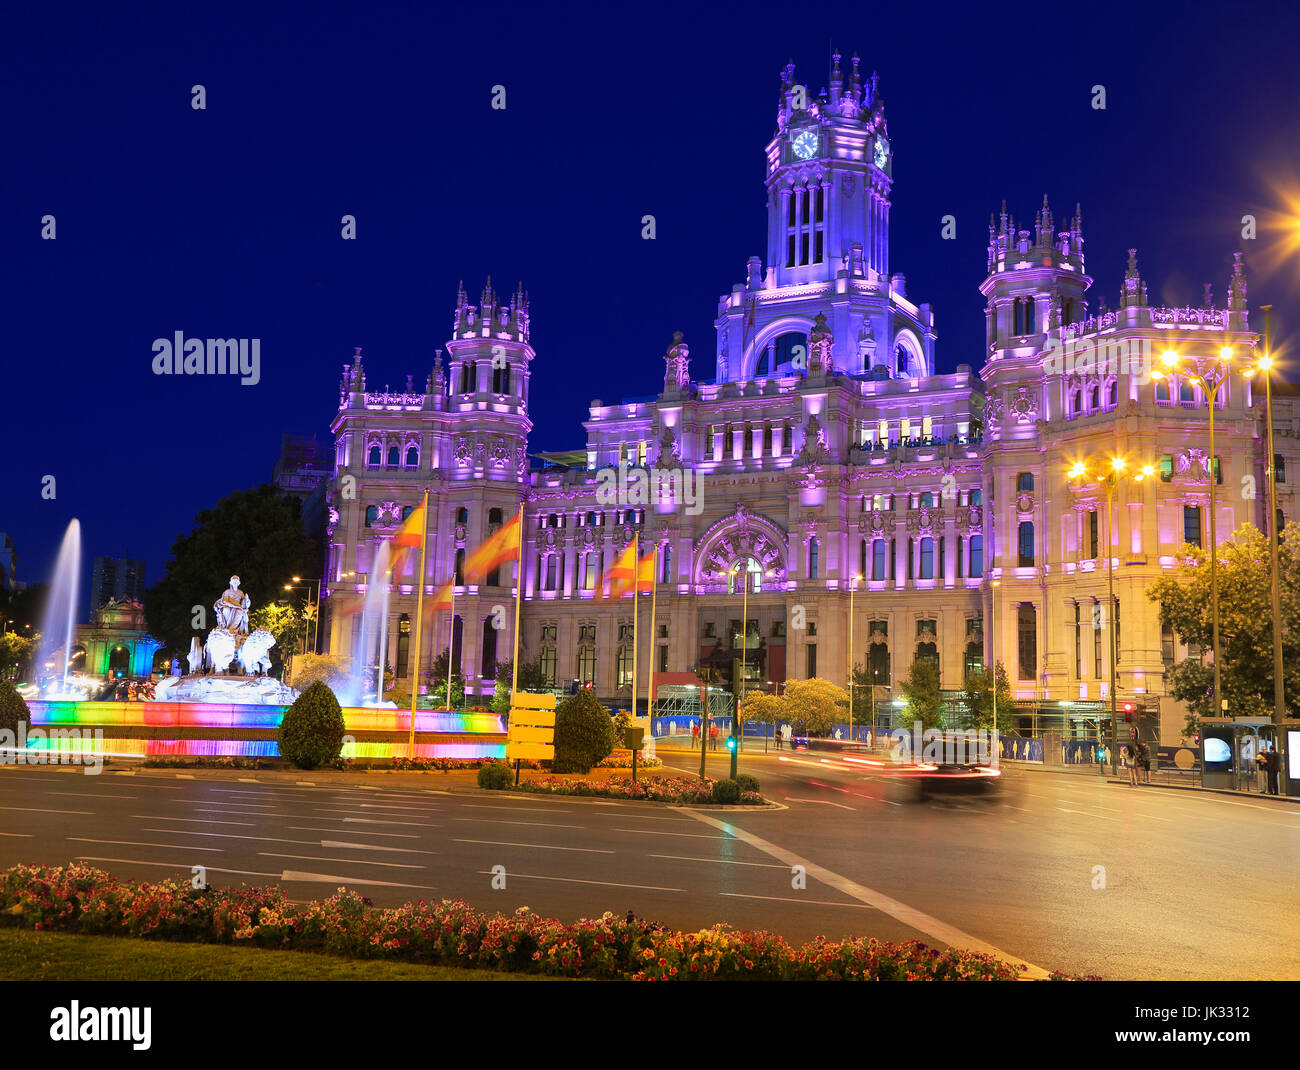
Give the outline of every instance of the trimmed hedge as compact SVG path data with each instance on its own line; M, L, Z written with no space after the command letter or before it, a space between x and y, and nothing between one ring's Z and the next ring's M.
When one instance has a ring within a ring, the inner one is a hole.
M493 762L480 767L477 774L477 783L480 788L492 790L504 789L513 785L514 777L514 770L508 762Z
M734 780L739 785L741 792L751 792L758 793L760 790L760 783L757 777L746 773L738 773Z
M741 796L741 788L737 780L726 778L717 781L713 787L713 801L722 804L734 804L739 803Z
M312 769L335 762L340 756L345 728L341 707L331 689L319 679L310 685L293 703L284 715L279 730L279 754L301 769Z
M557 708L554 737L555 753L552 769L557 773L586 773L614 750L614 733L612 720L608 711L589 690L583 689L561 702Z
M0 680L0 729L6 729L14 733L16 737L19 723L26 723L30 724L29 711L25 701L14 685L9 680Z

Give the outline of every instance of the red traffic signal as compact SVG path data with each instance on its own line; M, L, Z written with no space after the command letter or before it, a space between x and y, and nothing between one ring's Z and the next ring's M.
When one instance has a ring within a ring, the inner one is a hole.
M1125 702L1122 707L1125 722L1127 723L1133 721L1135 710L1135 704L1131 702Z

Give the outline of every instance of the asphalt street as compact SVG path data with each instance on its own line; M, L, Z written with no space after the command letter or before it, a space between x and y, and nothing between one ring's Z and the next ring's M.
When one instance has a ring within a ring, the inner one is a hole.
M57 864L80 858L126 878L185 876L201 864L213 885L280 882L295 901L323 897L345 885L385 906L417 899L461 898L486 911L523 907L565 919L629 911L670 925L693 928L719 922L774 931L792 941L861 935L981 948L1044 970L1138 979L1295 979L1300 968L1288 945L1289 894L1300 876L1300 807L1151 787L1131 788L1080 775L1008 772L997 797L902 802L873 773L834 757L785 752L742 758L780 810L687 809L640 803L480 792L433 777L388 786L260 779L256 773L190 774L136 768L87 777L79 768L0 767L0 868L20 862ZM698 755L661 752L670 769L697 772ZM727 755L710 758L710 773L723 774ZM505 889L493 889L494 867L504 867Z

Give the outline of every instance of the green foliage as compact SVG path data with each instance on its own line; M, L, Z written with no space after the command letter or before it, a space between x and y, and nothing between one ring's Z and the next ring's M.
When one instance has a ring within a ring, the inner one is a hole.
M1274 709L1270 550L1268 538L1251 524L1244 524L1220 545L1217 568L1219 594L1222 698L1227 700L1230 716L1270 716ZM1179 565L1147 588L1147 597L1159 605L1161 624L1171 626L1179 642L1200 645L1204 658L1187 658L1169 668L1166 679L1171 696L1187 703L1190 713L1184 734L1194 736L1202 718L1219 716L1213 697L1211 592L1207 551L1185 545ZM1289 716L1296 716L1300 694L1300 525L1290 525L1283 529L1278 547L1284 678Z
M492 712L502 716L508 715L512 696L513 662L498 662L496 668L495 678L496 684L490 708ZM538 692L547 690L549 686L539 661L520 663L518 685L521 692L533 691ZM446 666L444 661L443 668L443 689L445 692L445 676Z
M311 769L334 762L340 756L345 728L340 705L331 689L319 680L310 685L294 702L284 715L279 731L279 754L301 769Z
M963 700L970 714L970 728L988 731L992 729L994 685L985 667L981 666L971 672L963 692ZM995 672L997 703L997 724L999 733L1013 733L1017 727L1017 720L1012 693L1003 663L998 661Z
M585 773L613 751L614 735L611 717L605 707L599 703L591 691L582 689L559 704L556 717L554 773Z
M22 680L29 667L36 648L37 639L26 637L11 631L0 636L0 678L15 678Z
M16 734L19 722L29 722L29 712L25 701L11 682L0 679L0 729L6 729Z
M788 714L785 700L779 696L754 692L747 694L740 708L741 721L765 724L773 724L787 719Z
M634 723L630 711L620 709L613 715L612 724L614 736L614 747L619 748L627 747L624 731Z
M292 686L302 691L318 680L322 682L335 692L341 691L350 682L351 666L351 659L341 655L322 655L308 653L296 655L293 662Z
M477 772L477 783L480 788L491 790L498 790L511 787L514 781L514 770L508 762L494 762L483 765Z
M255 608L278 600L293 574L312 576L318 572L322 558L319 540L303 532L300 501L267 484L251 490L237 491L197 515L194 530L175 539L163 578L146 591L144 603L149 630L169 647L188 650L191 637L214 626L211 605L228 586L231 574L241 575L241 590L248 592ZM206 628L195 628L193 606L205 605Z
M750 774L744 773L738 773L735 780L741 792L759 792L760 788L760 784L758 778Z
M728 778L715 782L713 789L713 802L727 804L734 804L739 803L742 789L738 781Z
M921 722L924 729L941 727L939 673L932 659L922 658L914 661L907 677L901 685L901 693L908 706L908 714L912 720Z
M464 678L459 672L453 672L451 678L451 701L449 706L447 700L448 684L449 652L445 650L430 663L427 679L428 695L434 707L455 710L463 709L465 705Z
M828 736L836 721L847 717L848 697L846 690L824 679L814 678L804 681L787 681L783 698L786 714L793 724L796 734L806 734L810 736Z

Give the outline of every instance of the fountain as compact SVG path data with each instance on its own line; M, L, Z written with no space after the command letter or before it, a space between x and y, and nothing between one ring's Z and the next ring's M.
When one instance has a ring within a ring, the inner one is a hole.
M395 703L383 699L383 669L386 661L391 561L389 542L385 541L377 549L365 596L352 664L352 670L346 695L346 704L351 706L381 708L395 708Z
M75 624L77 593L81 563L81 528L79 520L74 517L68 525L57 557L41 631L41 638L35 665L46 698L83 698L82 692L70 689L68 682L68 663L72 648ZM53 661L53 672L49 678L45 676L45 666Z

